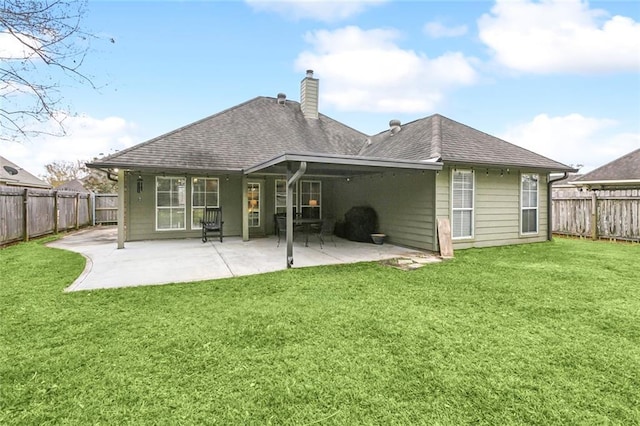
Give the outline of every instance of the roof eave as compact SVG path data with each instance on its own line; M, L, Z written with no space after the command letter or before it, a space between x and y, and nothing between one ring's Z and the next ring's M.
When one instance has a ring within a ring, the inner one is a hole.
M92 163L86 163L87 167L97 169L118 169L143 172L156 173L167 173L165 172L195 174L202 173L215 174L215 173L238 174L242 173L242 168L224 168L220 167L212 168L188 168L177 166L159 166L139 165L135 165L111 162L94 162Z
M462 166L497 169L497 168L504 169L510 168L511 169L522 169L538 171L552 173L577 172L579 169L572 168L568 166L560 167L548 167L520 164L495 163L477 162L461 161L449 160L443 160L444 164L452 166Z

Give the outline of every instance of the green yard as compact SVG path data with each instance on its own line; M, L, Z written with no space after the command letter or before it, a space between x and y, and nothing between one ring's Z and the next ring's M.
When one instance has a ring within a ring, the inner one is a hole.
M551 243L456 252L456 260L406 272L373 263L291 270L258 276L188 284L63 294L62 290L80 274L85 262L78 254L47 248L37 241L0 250L0 424L561 424L640 424L640 245L561 239Z

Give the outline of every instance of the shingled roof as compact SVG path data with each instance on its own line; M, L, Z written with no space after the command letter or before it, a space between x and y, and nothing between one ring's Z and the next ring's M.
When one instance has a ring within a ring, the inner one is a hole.
M367 135L321 114L315 119L305 119L298 102L286 100L283 104L271 97L258 97L251 100L163 135L94 162L90 166L164 170L171 169L190 171L239 171L286 152L305 152L327 154L356 155L367 139Z
M251 100L143 143L91 163L90 167L145 170L195 172L240 172L288 153L301 153L342 156L346 159L355 157L416 162L441 160L449 164L531 168L549 171L576 171L572 168L437 114L411 122L371 137L319 113L317 119L305 118L300 103L287 100L282 102L270 97L258 97Z
M450 119L438 114L431 116L411 122L375 135L371 139L371 143L362 151L363 155L416 160L439 158L446 164L468 164L492 166L533 168L554 171L575 171L570 167Z
M33 175L31 173L5 158L0 155L0 185L4 185L24 187L28 187L48 189L52 186Z
M575 180L574 184L585 184L589 183L610 184L624 183L640 185L640 148L639 148L590 172Z

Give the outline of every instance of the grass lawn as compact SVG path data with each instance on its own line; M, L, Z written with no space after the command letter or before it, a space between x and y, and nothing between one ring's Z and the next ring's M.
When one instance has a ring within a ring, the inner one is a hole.
M407 272L373 263L297 269L262 275L188 284L70 293L61 292L81 273L85 262L79 255L30 242L0 250L0 424L501 424L640 424L640 245L561 239L548 243L457 252L454 260Z

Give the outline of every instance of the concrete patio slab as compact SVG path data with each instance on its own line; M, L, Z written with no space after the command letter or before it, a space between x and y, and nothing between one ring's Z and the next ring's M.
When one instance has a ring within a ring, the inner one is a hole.
M286 269L286 246L284 242L277 248L277 238L272 237L253 239L244 243L240 237L227 237L222 244L214 238L203 244L198 238L127 242L124 249L116 249L117 227L99 227L75 232L49 244L52 247L78 252L87 259L85 270L66 291L73 291L188 282L264 273ZM353 242L334 237L335 244L328 240L322 249L318 240L310 239L308 248L301 239L294 242L294 268L312 266L382 260L400 257L417 258L431 257L437 259L434 254L387 244L379 245Z

